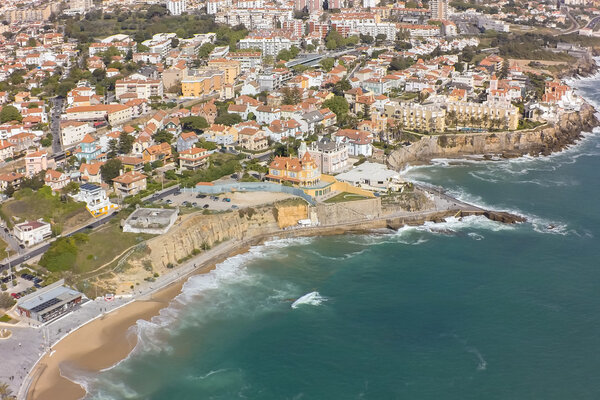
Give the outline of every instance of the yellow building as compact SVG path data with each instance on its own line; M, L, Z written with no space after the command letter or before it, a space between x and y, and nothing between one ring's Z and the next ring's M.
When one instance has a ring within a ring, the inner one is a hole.
M446 126L453 126L475 128L486 128L513 130L517 129L520 114L518 108L511 104L488 102L481 103L461 102L449 102L447 105L446 120Z
M241 65L240 61L234 60L230 60L222 58L216 58L218 59L208 60L208 67L212 69L216 69L222 71L225 75L224 79L224 83L229 84L233 84L241 72Z
M269 180L280 183L287 182L301 186L312 186L318 184L320 180L321 174L317 165L308 152L300 159L293 157L276 157L269 166L269 174L266 176Z
M412 130L417 130L427 132L443 132L445 129L445 111L439 107L431 105L429 106L412 103L393 103L385 105L385 115L389 118L396 120L401 125L403 129Z
M181 81L183 97L201 97L205 95L208 95L214 92L220 92L224 83L225 73L217 70L209 70L186 77Z

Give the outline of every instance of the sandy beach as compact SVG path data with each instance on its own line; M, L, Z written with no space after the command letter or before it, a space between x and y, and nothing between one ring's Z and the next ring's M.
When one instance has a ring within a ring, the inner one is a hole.
M68 335L53 347L51 352L43 357L30 373L32 379L26 398L30 400L56 399L67 400L82 398L86 393L83 387L60 375L60 366L64 363L69 363L80 369L96 372L114 365L125 358L134 349L138 337L129 330L139 320L150 320L171 302L181 291L183 285L188 278L194 275L210 272L217 264L225 259L248 251L249 247L240 243L228 243L220 250L214 249L216 254L209 257L207 253L196 258L198 266L193 272L183 276L156 292L145 296L90 322Z
M150 300L137 300L89 323L70 334L52 348L52 352L44 356L32 372L34 378L26 399L79 399L85 395L84 389L77 384L65 378L60 375L60 365L64 362L69 362L84 370L99 371L115 364L127 356L135 346L137 341L135 334L128 334L130 328L140 319L149 320L170 302L181 290L182 282L178 282L154 294Z

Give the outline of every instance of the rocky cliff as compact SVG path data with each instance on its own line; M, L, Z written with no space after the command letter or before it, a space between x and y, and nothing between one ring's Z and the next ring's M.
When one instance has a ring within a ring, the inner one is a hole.
M507 157L515 157L527 154L534 155L546 155L563 149L567 146L576 142L584 131L589 131L598 124L593 107L585 105L579 113L564 113L558 123L532 130L495 133L454 134L424 137L419 141L391 153L387 160L389 167L398 170L409 164L415 164L427 162L434 158L458 158L471 155L491 155Z

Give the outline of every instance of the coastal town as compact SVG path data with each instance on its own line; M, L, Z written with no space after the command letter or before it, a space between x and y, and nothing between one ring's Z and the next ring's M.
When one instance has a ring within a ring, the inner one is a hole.
M482 209L450 197L440 188L412 182L403 176L404 168L442 157L485 160L550 154L576 142L582 133L598 125L593 108L568 85L569 78L594 74L600 47L600 4L597 0L531 1L363 0L169 0L163 1L11 0L0 6L0 275L0 399L80 398L86 391L60 374L60 356L50 357L68 333L83 329L134 302L152 317L165 305L152 299L161 290L172 290L191 274L209 271L217 262L268 239L339 234L477 216L504 223L524 222L518 215ZM129 313L123 323L126 329L138 319ZM114 359L97 369L107 368L120 360Z

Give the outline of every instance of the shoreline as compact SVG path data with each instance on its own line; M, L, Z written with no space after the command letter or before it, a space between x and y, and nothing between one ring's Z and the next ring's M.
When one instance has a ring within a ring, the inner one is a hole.
M51 351L44 354L32 368L21 390L25 399L37 399L58 398L67 400L82 398L86 393L85 389L77 383L63 376L60 371L61 364L65 363L80 369L94 373L114 366L129 356L137 344L137 336L131 335L131 329L140 319L150 321L172 302L181 292L183 286L190 277L210 272L216 265L233 256L247 252L251 246L259 245L269 240L306 237L338 235L352 233L357 234L371 232L381 229L396 229L408 225L413 226L422 225L427 222L443 222L447 217L479 215L503 223L512 223L525 221L521 217L505 213L486 210L457 201L457 208L452 210L415 212L402 215L334 225L284 230L252 237L245 240L230 240L190 260L186 265L197 265L194 269L186 273L174 275L178 271L173 271L173 278L163 286L93 319L67 334L51 346Z

